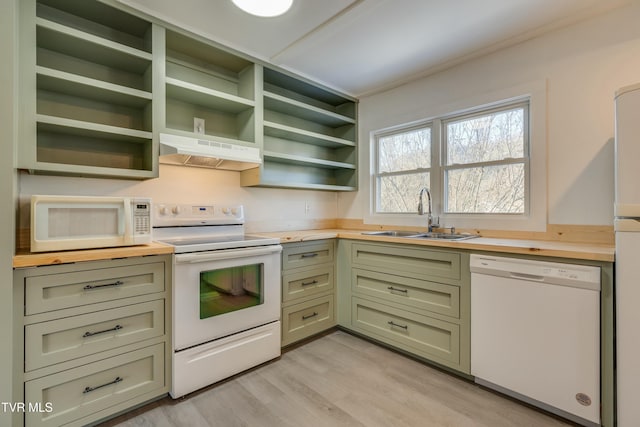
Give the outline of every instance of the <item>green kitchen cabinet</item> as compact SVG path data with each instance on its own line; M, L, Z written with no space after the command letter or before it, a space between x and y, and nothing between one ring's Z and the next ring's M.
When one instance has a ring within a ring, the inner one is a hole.
M469 256L468 251L407 245L345 240L340 240L337 248L338 272L338 324L351 331L410 354L468 376L470 372L470 285Z
M262 138L260 126L262 122L262 106L259 94L262 83L262 67L221 47L216 46L196 36L188 36L176 30L165 29L164 34L165 41L164 60L164 82L156 96L164 101L161 131L188 137L210 140L221 143L261 147ZM203 120L203 126L198 127L193 120Z
M154 133L155 112L153 99L154 57L158 27L143 19L133 16L95 0L25 0L20 2L20 54L21 94L18 155L17 167L38 173L142 179L157 176L157 143Z
M262 132L264 136L263 164L258 168L241 172L241 185L248 186L281 187L338 191L352 191L357 189L357 103L354 99L313 83L265 66L263 73L264 78L262 97L264 112Z
M22 401L50 404L50 411L26 411L22 422L27 426L87 425L164 395L169 391L172 348L171 337L171 255L150 256L14 269L14 302L21 310L15 313L14 344L16 360L24 360L23 369L16 373L16 381L24 384Z
M335 299L335 271L334 252L335 242L331 240L290 243L285 244L282 253L282 346L286 346L329 329L336 325Z

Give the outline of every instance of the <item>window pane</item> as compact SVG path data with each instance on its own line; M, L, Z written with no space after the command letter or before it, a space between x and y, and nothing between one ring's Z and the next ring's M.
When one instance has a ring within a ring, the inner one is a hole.
M430 128L422 128L379 138L378 155L378 173L412 170L420 168L429 168L431 164L431 132Z
M524 213L525 206L524 189L524 164L512 164L508 165L490 166L472 168L449 170L446 177L447 187L447 212L452 213Z
M524 158L524 108L517 109L507 110L447 123L447 139L446 143L447 151L447 164L462 164L500 160L506 158Z
M429 173L421 173L393 176L380 177L378 180L379 189L378 212L385 213L416 213L417 211L419 193L421 188L430 186Z

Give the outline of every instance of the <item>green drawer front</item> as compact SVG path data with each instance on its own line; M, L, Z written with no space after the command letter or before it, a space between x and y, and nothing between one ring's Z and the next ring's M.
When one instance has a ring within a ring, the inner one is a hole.
M300 298L317 295L324 292L331 292L334 288L334 269L333 264L329 264L320 267L307 269L284 274L282 280L282 301L287 302L296 300Z
M353 268L352 273L352 291L355 292L410 306L420 311L427 311L452 317L458 319L460 315L460 287L453 285L448 285L388 274Z
M156 292L161 292L165 290L164 263L155 263L118 267L30 277L25 278L25 314L29 315L95 303L108 301Z
M51 403L53 412L25 412L25 422L27 426L58 426L63 425L132 399L137 396L157 390L161 391L165 385L164 370L164 344L158 344L118 356L26 382L25 387L25 402L34 402Z
M310 242L299 244L286 244L283 249L282 256L282 269L286 271L294 268L307 267L334 262L334 246L333 241L321 241L319 242Z
M282 345L284 346L299 340L310 336L335 326L334 294L318 298L288 307L283 309L282 322Z
M352 297L352 325L356 330L372 337L396 346L415 354L448 366L457 367L460 361L460 337L458 325L411 313L381 304L358 298Z
M406 248L390 246L357 243L352 245L352 262L354 266L372 267L381 271L395 270L401 273L412 273L425 276L458 280L461 278L461 257L459 253L418 248Z
M25 327L25 370L29 371L57 363L100 352L163 335L165 331L164 322L164 300L159 300L83 315L69 317L52 321L29 325Z

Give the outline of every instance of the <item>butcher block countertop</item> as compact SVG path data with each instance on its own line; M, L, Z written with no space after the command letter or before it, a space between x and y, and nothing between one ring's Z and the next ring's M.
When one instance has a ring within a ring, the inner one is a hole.
M252 234L279 238L282 243L287 243L338 238L366 241L395 243L437 247L445 247L478 251L488 251L506 254L519 254L545 256L596 261L614 262L614 245L602 244L576 243L555 241L481 237L458 241L445 241L369 235L363 234L363 230L333 229L316 229L312 230L284 231L280 232L257 232ZM19 268L63 264L77 262L152 255L170 254L174 251L172 246L155 242L150 244L125 247L38 253L25 252L16 254L13 259L13 268Z
M385 242L437 247L446 247L479 251L489 251L493 252L545 256L597 261L614 262L614 245L563 242L557 241L533 240L481 237L458 241L450 241L423 239L413 239L400 237L365 235L362 230L330 229L320 229L318 230L307 230L261 233L256 233L264 236L280 238L281 243L288 243L333 238L339 238L378 242Z
M149 244L123 247L65 251L53 252L32 253L26 252L16 254L13 258L13 267L16 268L53 265L86 261L90 261L153 255L173 254L173 247L163 244L154 242Z

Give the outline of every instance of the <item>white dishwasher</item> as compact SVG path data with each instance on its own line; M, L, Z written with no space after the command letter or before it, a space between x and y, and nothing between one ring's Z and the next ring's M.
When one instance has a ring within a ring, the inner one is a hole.
M471 279L471 372L476 382L587 426L600 425L600 267L545 262L472 254L470 259Z

